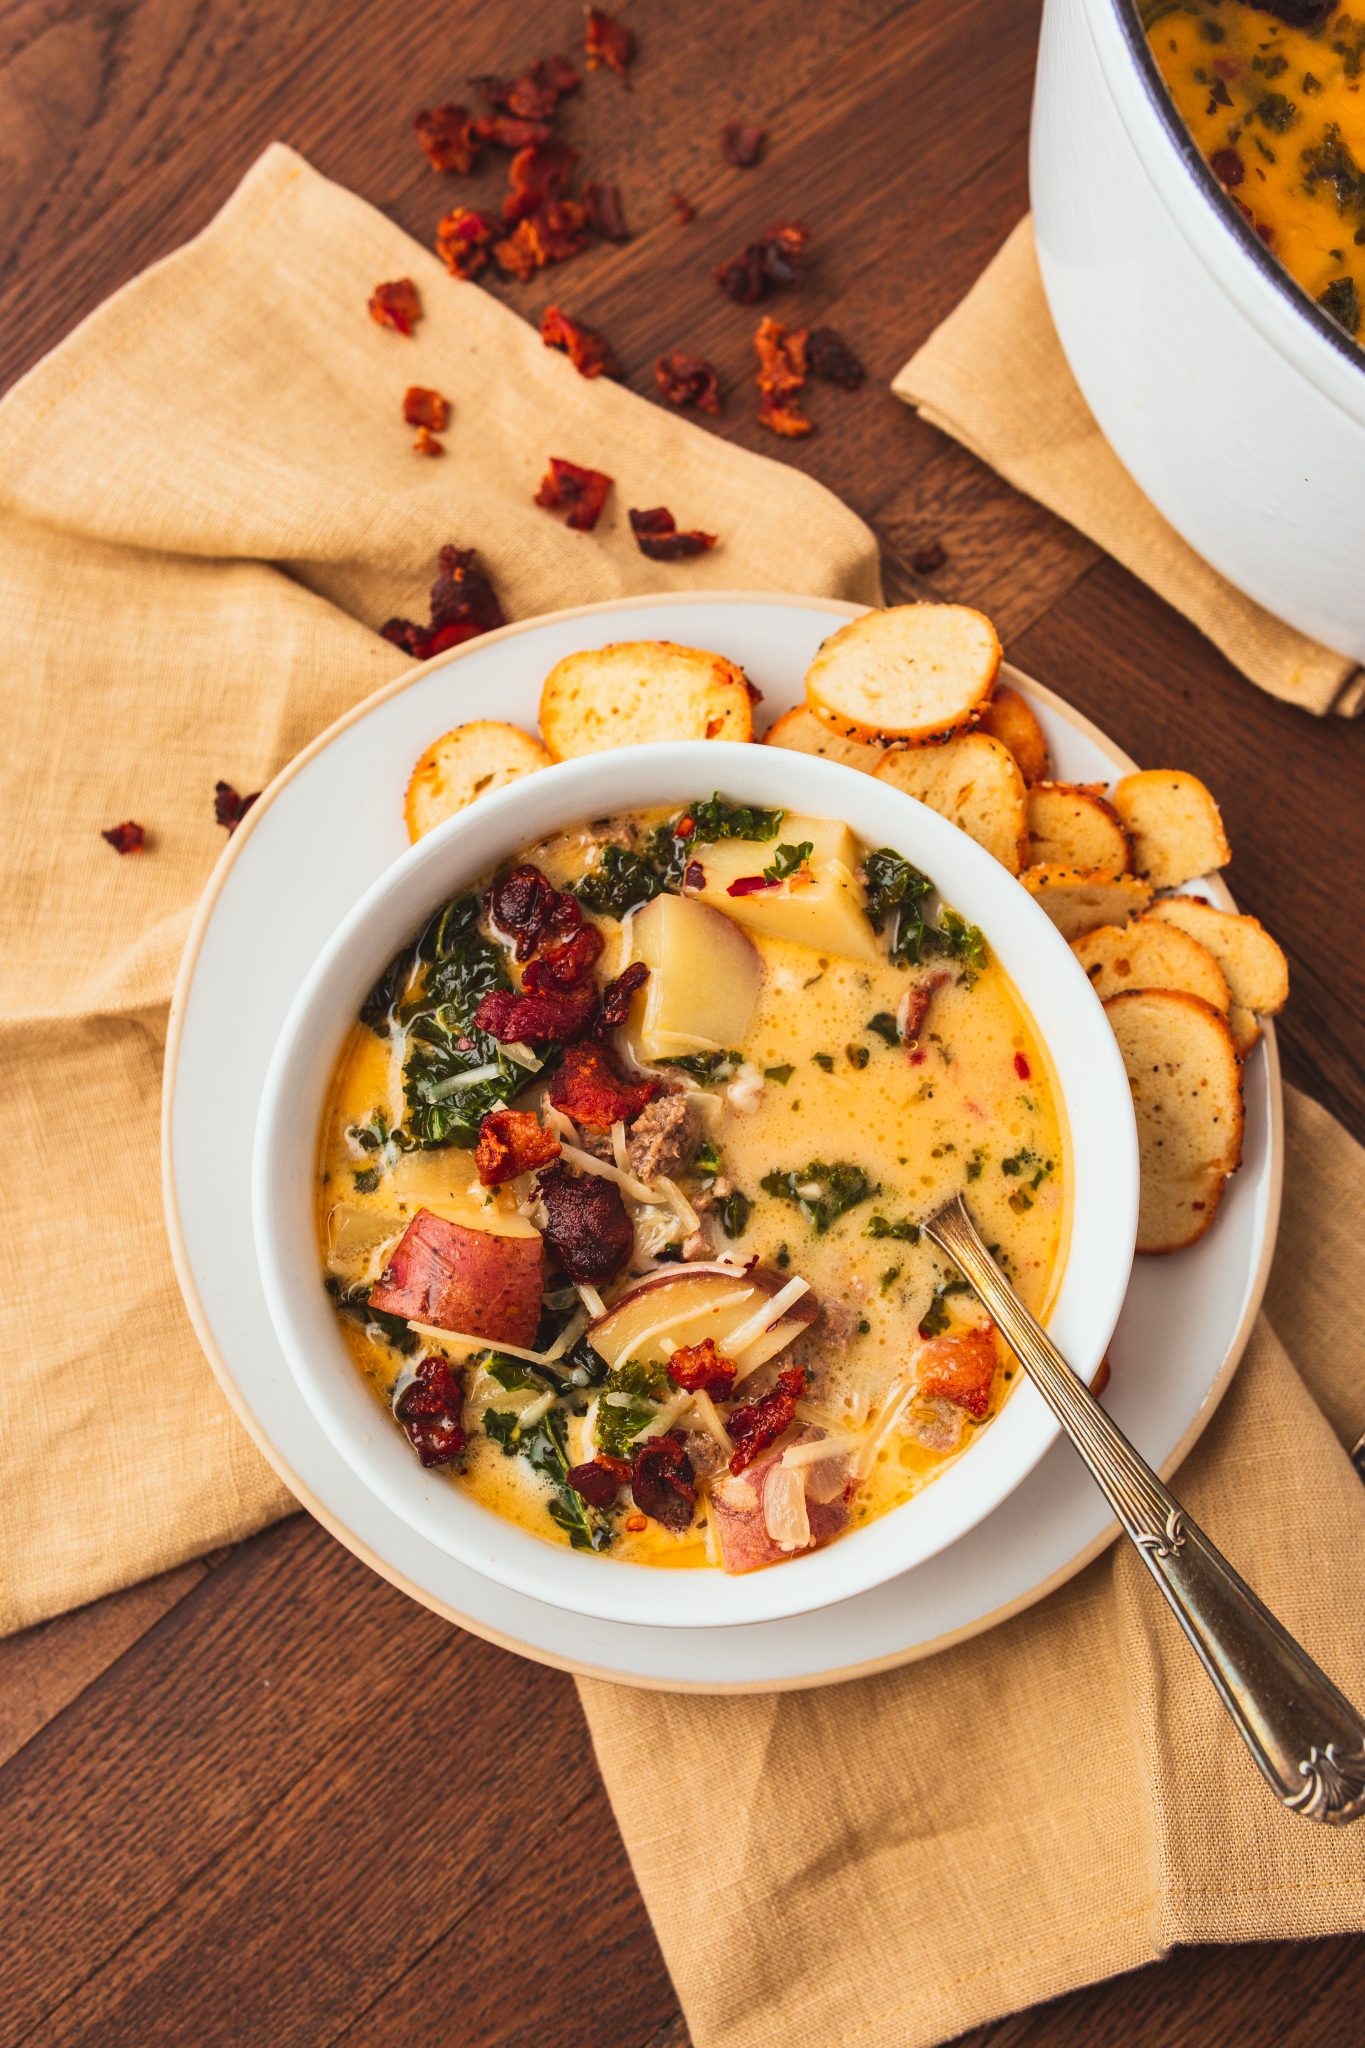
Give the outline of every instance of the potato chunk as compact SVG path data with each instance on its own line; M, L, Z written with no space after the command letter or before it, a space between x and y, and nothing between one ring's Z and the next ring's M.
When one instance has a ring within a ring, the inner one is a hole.
M633 925L635 955L651 968L650 977L635 1004L635 1032L640 1052L647 1061L742 1045L747 1035L762 981L762 963L756 948L728 917L697 898L666 895L655 897L636 914Z
M698 846L694 856L706 879L696 898L750 929L850 959L874 962L882 957L866 916L863 895L855 874L861 855L850 828L837 821L788 814L774 840L763 842L728 840ZM753 886L777 860L780 847L809 843L812 849L803 870L775 885Z
M765 1331L762 1313L764 1299L775 1296L786 1283L784 1276L758 1269L746 1273L682 1268L675 1272L661 1272L635 1288L589 1326L587 1335L594 1349L611 1367L628 1358L649 1362L666 1362L676 1349L712 1339L718 1351L730 1358L738 1355L730 1349L735 1337L752 1332L744 1351L761 1347L773 1356L770 1340L784 1334L787 1342L816 1319L818 1304L809 1294L794 1302L776 1325Z

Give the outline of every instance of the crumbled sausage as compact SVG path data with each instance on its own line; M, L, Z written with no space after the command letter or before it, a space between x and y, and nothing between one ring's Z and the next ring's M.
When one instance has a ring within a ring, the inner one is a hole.
M680 1091L650 1101L627 1126L627 1152L631 1169L641 1179L649 1183L660 1176L675 1177L692 1161L700 1141L700 1127L697 1113L684 1092Z

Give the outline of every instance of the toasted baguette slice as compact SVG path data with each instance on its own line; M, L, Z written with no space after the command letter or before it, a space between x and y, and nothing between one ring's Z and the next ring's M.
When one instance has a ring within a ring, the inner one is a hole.
M1104 1004L1128 1073L1138 1125L1141 1179L1137 1250L1146 1253L1171 1253L1197 1241L1213 1222L1227 1178L1240 1163L1244 1120L1240 1061L1227 1020L1207 1003L1188 993L1164 989L1127 991Z
M544 742L556 760L614 748L669 740L718 738L745 742L753 738L752 698L742 670L723 656L661 640L611 645L566 656L553 667L542 686L540 721Z
M409 780L403 810L410 839L414 842L481 795L552 763L550 755L542 745L517 726L481 719L459 726L435 741L420 758Z
M1225 1016L1230 1012L1230 996L1227 982L1211 952L1176 927L1146 915L1125 926L1103 926L1073 941L1073 949L1102 1001L1130 989L1170 988L1197 995Z
M1036 715L1025 697L1010 685L999 683L980 717L980 729L1007 746L1016 759L1025 783L1031 785L1048 777L1051 771L1051 762L1046 740Z
M886 750L841 737L814 715L806 705L800 705L781 715L764 735L763 744L816 755L872 774L886 756Z
M1263 1035L1261 1020L1255 1013L1233 1001L1229 1010L1228 1019L1240 1057L1244 1059L1259 1041Z
M1207 787L1195 776L1179 770L1138 771L1119 780L1112 791L1112 801L1131 836L1134 850L1133 867L1157 888L1173 888L1226 865L1232 857L1217 804Z
M1226 911L1193 897L1179 895L1160 899L1152 908L1152 915L1187 933L1212 952L1227 980L1234 1006L1262 1015L1279 1013L1287 1000L1289 991L1288 963L1279 945L1255 917Z
M1102 926L1119 923L1144 911L1151 900L1152 889L1138 878L1109 871L1087 871L1062 864L1046 863L1026 867L1019 878L1068 941Z
M1028 822L1031 864L1063 864L1087 869L1126 873L1132 869L1132 843L1117 812L1105 796L1087 787L1047 781L1035 784L1028 793Z
M1016 760L1002 743L981 733L968 733L936 747L902 749L887 753L876 770L876 778L912 796L943 815L992 853L1013 874L1018 874L1026 857L1028 845L1026 791Z
M981 613L958 605L918 603L869 612L848 623L823 643L806 674L806 699L813 713L840 735L870 744L917 745L944 740L974 724L991 693L1001 657L1000 642L992 625Z

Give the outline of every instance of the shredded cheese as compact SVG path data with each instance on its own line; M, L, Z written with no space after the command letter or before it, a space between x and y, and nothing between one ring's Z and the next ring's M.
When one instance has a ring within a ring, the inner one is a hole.
M697 1390L693 1396L695 1410L699 1420L728 1459L735 1447L710 1395L703 1390Z
M795 1276L774 1294L766 1298L763 1304L729 1336L727 1348L730 1356L736 1359L767 1330L783 1318L787 1309L809 1291L809 1282L800 1276Z
M520 1347L504 1341L449 1330L409 1319L408 1326L413 1332L447 1350L458 1347L460 1354L492 1350L536 1364L550 1364L563 1355L587 1326L587 1315L581 1313L570 1320L549 1347L541 1351Z
M437 1084L430 1089L428 1099L432 1102L439 1102L461 1090L500 1076L501 1069L495 1061L458 1073Z
M539 1069L541 1062L540 1058L531 1046L522 1041L502 1043L501 1050L504 1056L527 1070L535 1071Z
M612 1164L602 1160L570 1143L561 1141L561 1156L581 1170L614 1181L635 1200L651 1206L657 1206L657 1199L647 1185Z
M660 1174L657 1178L657 1187L662 1190L673 1210L689 1232L700 1230L700 1219L696 1211L671 1178Z
M623 1174L629 1174L630 1167L626 1141L625 1123L618 1118L611 1126L611 1140L615 1164Z
M599 1318L606 1313L606 1305L597 1289L587 1282L575 1282L576 1290L589 1314L592 1318Z

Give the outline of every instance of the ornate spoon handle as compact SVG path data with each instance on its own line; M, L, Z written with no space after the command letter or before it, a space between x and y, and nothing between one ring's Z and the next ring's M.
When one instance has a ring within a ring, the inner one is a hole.
M927 1234L957 1263L1086 1463L1182 1626L1267 1782L1287 1808L1329 1825L1343 1825L1365 1815L1365 1721L1241 1579L1100 1406L1014 1292L977 1232L960 1195L924 1225Z

